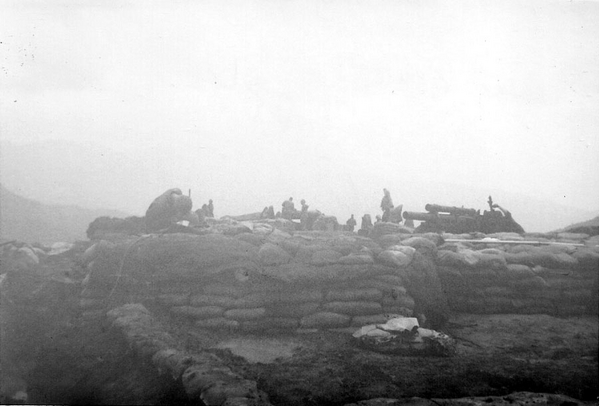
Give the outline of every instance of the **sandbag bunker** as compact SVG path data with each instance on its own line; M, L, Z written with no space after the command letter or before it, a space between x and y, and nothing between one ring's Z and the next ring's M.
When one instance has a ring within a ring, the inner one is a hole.
M248 330L338 328L386 322L388 314L412 316L416 303L406 287L409 273L417 272L413 263L431 261L409 246L398 247L396 251L383 250L371 240L339 234L333 238L320 236L314 232L292 235L276 230L267 236L246 233L233 237L216 234L200 235L178 234L150 235L117 243L101 242L87 255L94 257L89 266L90 270L82 295L81 305L89 316L126 302L143 304L155 311L167 310L173 316L184 317L199 327L220 328L236 328Z
M383 224L375 228L372 239L348 233L311 231L288 233L262 223L244 223L247 230L236 235L213 233L204 235L182 234L151 234L138 237L121 237L113 242L100 240L83 255L89 270L81 300L81 306L86 317L98 316L123 303L142 303L153 312L164 312L204 328L228 328L252 331L351 328L386 322L393 316L418 316L434 329L442 326L452 311L478 313L544 313L554 315L597 313L597 275L599 267L599 254L595 244L580 244L582 237L570 244L549 245L550 239L535 237L548 245L528 245L514 241L520 235L492 235L493 240L481 241L484 235L451 235L399 233Z

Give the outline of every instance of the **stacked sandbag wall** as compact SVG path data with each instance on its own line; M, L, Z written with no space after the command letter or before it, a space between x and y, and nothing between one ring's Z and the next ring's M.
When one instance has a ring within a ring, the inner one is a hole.
M195 401L207 405L243 405L266 406L271 404L266 394L258 389L255 381L245 379L235 373L221 360L213 354L205 352L190 354L176 349L175 341L143 305L139 304L128 304L114 309L107 313L111 327L118 330L131 349L144 361L155 366L159 373L170 375L174 381L180 380L190 401Z
M202 327L240 328L246 330L334 328L353 327L386 321L388 314L413 315L416 304L408 289L427 284L426 280L413 284L408 281L415 274L425 276L434 266L432 260L408 245L384 250L372 240L347 233L299 232L292 235L273 228L270 233L243 233L233 237L220 234L194 235L185 234L149 235L117 244L104 242L98 245L89 266L91 271L82 295L81 305L87 315L94 316L125 302L139 302L158 312L163 311Z
M486 313L513 313L534 314L541 313L560 316L588 314L597 314L597 281L599 270L599 250L593 239L589 240L583 235L561 234L550 239L542 235L519 236L515 235L505 235L475 236L478 240L486 238L489 242L479 243L466 241L446 243L439 247L436 260L439 275L452 310L459 312ZM444 235L446 239L469 239L473 236ZM492 243L493 238L512 241L508 244ZM524 240L541 242L537 244L526 244Z

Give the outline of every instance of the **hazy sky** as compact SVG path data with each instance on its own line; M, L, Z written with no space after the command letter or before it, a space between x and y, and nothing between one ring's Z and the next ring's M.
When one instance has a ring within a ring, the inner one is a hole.
M383 186L391 189L398 204L411 192L402 185L403 180L424 184L435 181L538 196L572 207L597 209L599 200L599 2L530 0L486 1L291 1L12 1L0 0L0 136L7 141L65 140L107 145L136 161L146 162L148 196L135 196L148 203L168 187L194 188L203 200L214 196L230 214L258 211L268 203L278 206L285 197L306 198L313 208L330 209L335 202L344 214L379 205ZM120 208L140 212L138 204ZM475 198L483 209L486 195Z

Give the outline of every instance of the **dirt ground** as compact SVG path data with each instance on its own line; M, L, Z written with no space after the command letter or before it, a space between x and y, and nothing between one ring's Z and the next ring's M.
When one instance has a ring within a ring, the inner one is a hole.
M445 332L458 340L458 354L450 358L384 355L358 347L348 332L316 332L297 335L284 334L267 336L257 335L223 334L198 330L178 333L180 342L185 342L188 349L209 348L226 361L237 372L258 382L260 388L268 393L274 405L339 405L377 397L404 398L416 396L426 398L452 398L470 396L501 396L517 391L525 391L563 394L585 401L595 400L598 395L598 317L586 317L562 319L543 315L484 315L462 314L454 316Z

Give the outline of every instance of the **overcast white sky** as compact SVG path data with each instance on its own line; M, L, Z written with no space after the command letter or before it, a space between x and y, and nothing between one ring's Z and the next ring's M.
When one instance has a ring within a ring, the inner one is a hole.
M168 187L195 188L202 196L219 198L222 207L236 213L259 211L265 204L257 196L268 196L276 207L289 195L315 202L323 192L330 195L313 208L347 200L348 189L361 192L375 210L385 186L391 189L397 204L411 192L402 188L402 179L425 184L432 180L544 197L568 206L597 210L599 199L599 2L518 0L496 1L292 1L0 1L0 136L6 141L72 140L105 144L149 165L148 184L157 192L143 197L147 203ZM486 196L476 196L482 209ZM234 203L229 190L237 191Z

